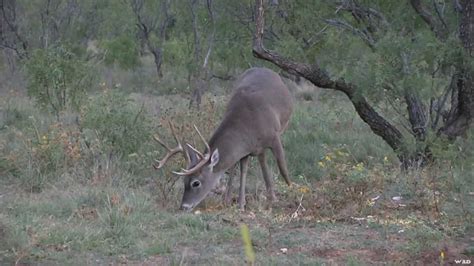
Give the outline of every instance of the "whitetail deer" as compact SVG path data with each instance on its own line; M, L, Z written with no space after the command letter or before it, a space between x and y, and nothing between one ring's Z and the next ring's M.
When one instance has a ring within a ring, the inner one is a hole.
M245 185L250 156L257 156L260 164L270 202L276 200L272 179L266 162L265 149L270 148L275 156L280 172L287 184L291 186L285 156L281 141L281 135L288 126L293 107L292 98L287 87L282 81L279 75L271 70L264 68L251 68L244 72L236 82L233 94L228 104L223 120L210 139L208 144L195 125L195 129L206 146L206 152L202 153L187 143L185 150L181 144L171 123L170 124L171 129L178 146L173 149L166 146L156 135L155 139L169 151L162 160L157 160L156 168L162 168L169 158L178 153L183 152L188 162L187 169L173 173L184 176L184 192L180 209L191 210L206 197L206 196L217 184L224 172L240 161L240 189L238 202L240 209L244 209L245 203ZM224 201L229 202L232 183L232 177L230 177L228 183Z

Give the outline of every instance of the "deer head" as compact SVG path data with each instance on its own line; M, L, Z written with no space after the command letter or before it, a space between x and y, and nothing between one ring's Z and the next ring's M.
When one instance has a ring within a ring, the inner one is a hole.
M176 134L173 124L169 122L170 128L177 145L175 148L170 148L156 135L152 137L168 151L162 160L155 160L156 164L152 165L157 169L162 168L171 157L181 152L185 156L187 163L187 169L183 169L179 172L172 171L173 173L184 177L184 192L181 204L181 209L189 211L191 210L204 199L209 192L216 186L222 174L223 173L214 173L213 168L219 161L219 153L217 149L211 152L209 145L196 126L194 124L194 128L205 145L206 149L204 153L202 153L188 143L186 143L185 149Z

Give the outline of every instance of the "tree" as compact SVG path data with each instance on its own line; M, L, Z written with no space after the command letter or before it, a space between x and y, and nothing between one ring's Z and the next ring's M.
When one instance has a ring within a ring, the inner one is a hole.
M404 168L422 166L432 159L431 144L440 136L454 138L465 133L472 122L474 93L473 74L473 15L474 3L468 0L462 1L452 7L441 7L435 0L433 5L434 15L419 1L413 0L403 3L382 3L375 1L364 1L365 5L361 5L357 0L344 0L335 4L322 1L315 3L291 2L285 12L292 13L283 18L282 23L287 29L291 45L298 46L295 50L306 57L313 56L317 58L310 63L301 62L282 56L276 51L267 49L264 45L265 22L263 0L256 0L256 28L253 45L254 56L272 63L289 73L298 75L322 88L335 90L344 93L350 100L361 119L396 152ZM304 26L293 22L310 23L317 14L308 14L308 10L318 11L326 16L338 16L323 20L325 24L318 33L301 31ZM386 102L405 119L398 125L390 121L379 113L376 108ZM327 43L336 49L336 57L329 60L318 54ZM332 35L337 33L341 44L335 43ZM328 67L324 69L319 62L324 60ZM409 124L408 129L403 129L403 121ZM406 112L400 110L399 105L406 106ZM339 73L331 75L329 69ZM337 61L340 57L347 62ZM445 123L439 126L440 119ZM358 49L354 53L351 48ZM420 17L424 24L419 22Z
M203 49L204 48L203 42L200 36L205 30L200 31L198 25L197 10L199 2L198 0L189 0L191 13L194 42L193 72L190 76L191 83L194 87L194 88L189 105L190 107L195 102L198 108L199 108L201 101L201 96L205 91L209 84L210 76L209 69L209 60L214 46L216 29L213 6L213 0L206 0L207 17L208 23L211 29L207 37L207 49Z
M28 43L22 36L19 29L17 21L17 5L16 0L0 0L0 48L7 50L14 51L20 59L27 58L28 56Z
M140 37L145 43L147 47L152 54L153 55L157 73L160 78L162 74L161 68L163 61L163 46L166 36L166 31L171 26L172 18L169 13L170 0L151 1L139 0L130 0L130 4L137 21L136 25L139 30Z

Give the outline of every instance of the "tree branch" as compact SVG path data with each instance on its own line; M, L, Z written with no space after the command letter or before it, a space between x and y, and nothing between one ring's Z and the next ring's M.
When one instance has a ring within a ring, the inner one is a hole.
M420 0L410 0L411 5L415 11L430 28L440 40L445 40L447 36L447 32L445 28L440 27L440 26L430 12L423 7Z
M459 37L465 50L465 56L463 57L463 61L457 68L459 75L456 82L456 86L451 97L452 103L448 118L445 124L438 132L451 138L454 138L463 134L464 134L471 125L474 118L474 70L471 64L474 58L474 1L470 0L461 0L460 4L462 8L462 14L459 29Z
M374 49L374 45L375 43L374 39L370 35L363 31L359 29L354 27L347 22L342 20L334 19L327 19L324 21L330 25L350 30L353 34L357 35L372 49Z
M369 105L367 101L353 84L347 83L342 79L334 80L316 63L310 64L296 62L282 56L275 51L267 50L263 44L264 22L264 13L263 0L256 0L256 28L253 43L253 53L255 57L268 61L288 72L303 77L311 82L315 85L323 88L336 90L344 93L352 103L360 117L367 123L374 133L383 138L392 148L395 151L402 149L402 142L403 136L399 130L382 117ZM398 155L402 157L405 155Z
M207 0L207 8L209 16L210 21L212 26L212 32L208 37L208 50L204 59L204 61L202 67L203 69L207 69L208 64L211 53L213 48L215 37L216 27L213 10L212 5L212 0Z
M434 0L432 1L438 18L442 24L445 31L449 30L446 22L443 16L442 12L444 11L440 10L440 5L439 7L438 1Z
M21 36L18 31L18 27L15 23L16 17L16 13L14 3L16 2L11 2L10 7L9 5L10 12L8 15L6 11L5 9L6 3L5 5L5 0L0 0L0 9L2 17L9 29L14 35L19 42L21 43L21 47L23 51L21 53L16 44L16 41L12 41L15 45L15 49L13 49L17 54L20 59L24 58L24 57L28 58L28 43ZM11 22L8 16L9 15L13 16L12 17L13 22L12 20ZM9 46L6 48L14 47L10 45L3 44L5 46Z

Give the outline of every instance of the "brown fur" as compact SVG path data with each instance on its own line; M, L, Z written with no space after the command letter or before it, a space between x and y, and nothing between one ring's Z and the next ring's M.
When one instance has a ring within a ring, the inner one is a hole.
M185 177L185 191L183 196L182 207L190 210L201 201L217 183L224 172L240 161L241 167L239 205L242 210L245 204L245 182L249 156L258 156L267 190L271 200L276 200L273 188L273 180L269 173L265 157L265 149L270 148L276 158L280 171L286 182L290 185L286 163L280 137L288 125L293 107L292 97L287 87L282 81L279 75L271 70L264 68L251 68L244 72L236 82L233 94L229 102L223 120L209 141L210 153L216 155L216 160L211 159L208 164L204 166L200 172ZM226 201L229 201L232 179L229 179ZM193 161L197 163L197 157L192 151L188 150ZM193 188L191 183L199 181L199 187Z

